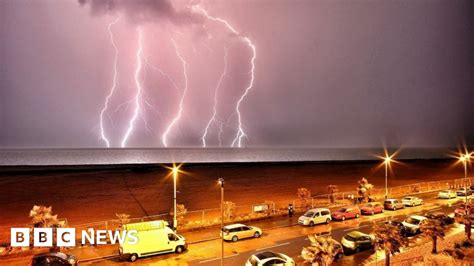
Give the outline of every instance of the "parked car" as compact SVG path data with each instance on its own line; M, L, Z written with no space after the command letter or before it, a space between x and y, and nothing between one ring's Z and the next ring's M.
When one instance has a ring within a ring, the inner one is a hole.
M250 256L245 265L246 266L260 266L273 265L290 266L294 266L295 264L294 260L288 256L284 254L270 251L266 251L258 253L257 253Z
M369 202L360 209L362 214L368 214L373 215L377 213L382 213L384 210L383 206L381 203L377 202Z
M423 204L423 200L417 197L411 196L407 196L403 198L402 197L402 202L404 206L409 206L413 207L418 205L422 205Z
M360 209L357 207L348 207L344 208L341 208L333 212L332 213L331 215L333 220L341 220L343 221L347 219L354 218L358 218L360 215Z
M436 211L434 212L429 212L425 214L425 218L426 217L430 219L435 219L440 220L443 225L449 225L454 223L455 221L455 219L442 212Z
M360 251L372 249L374 248L375 239L373 236L363 233L359 231L351 231L351 232L345 235L342 239L341 243L343 247L345 253L355 252L356 253L360 252Z
M454 214L456 216L463 216L467 214L467 215L471 214L471 210L474 206L473 204L462 204L461 206L455 209Z
M438 198L443 199L449 199L456 198L457 196L456 192L455 192L451 190L443 190L438 193Z
M306 213L298 218L298 223L302 225L306 225L313 226L316 224L324 223L328 223L332 220L331 215L329 209L323 208L316 208L314 209L308 210Z
M385 221L386 224L390 224L397 227L399 230L400 235L405 236L407 236L407 234L405 226L404 227L403 222L395 220Z
M395 210L404 208L404 204L397 199L386 199L384 202L384 209L386 209Z
M473 194L473 191L469 188L462 188L464 187L460 188L456 191L456 195L459 196L467 196L465 195L469 196Z
M257 238L261 236L262 235L262 231L260 228L249 226L242 224L231 224L233 225L228 225L223 227L221 234L222 235L223 233L223 239L227 241L231 241L235 242L239 240L239 239L250 238Z
M52 266L61 265L74 266L78 265L78 261L76 257L72 255L70 255L60 252L51 252L49 253L42 253L34 256L31 261L30 260L29 266Z
M402 223L406 230L406 233L409 234L415 235L420 233L420 226L423 221L428 219L427 217L416 215L411 215L407 217Z

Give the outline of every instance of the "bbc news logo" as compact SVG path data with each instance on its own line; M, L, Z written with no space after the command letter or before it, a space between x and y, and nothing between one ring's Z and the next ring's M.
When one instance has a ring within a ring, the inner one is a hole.
M53 240L56 239L55 246L62 247L72 247L76 246L76 228L55 228L53 232L53 228L11 228L11 247L30 247L30 237L33 237L33 246L38 247L53 247ZM138 243L137 230L125 230L121 231L88 229L88 230L81 230L81 244L84 245L88 244L93 245L104 245L110 243L106 240L109 240L111 245L118 243L122 245L125 243L133 245ZM32 229L33 234L30 233Z

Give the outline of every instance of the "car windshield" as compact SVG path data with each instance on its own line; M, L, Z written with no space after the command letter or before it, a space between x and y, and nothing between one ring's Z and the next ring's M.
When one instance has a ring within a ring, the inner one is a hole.
M413 198L409 197L405 197L404 200L411 200Z
M370 203L369 203L364 206L366 207L373 207L374 205Z
M442 191L439 193L448 193L448 191Z
M313 213L315 212L310 211L306 212L304 216L307 217L311 217L315 214Z
M412 217L410 217L406 219L406 222L410 224L418 225L420 222L421 221Z
M343 237L346 239L346 240L355 242L356 240L357 239L349 235L347 235Z
M338 212L346 212L347 209L345 208L341 208L336 211Z

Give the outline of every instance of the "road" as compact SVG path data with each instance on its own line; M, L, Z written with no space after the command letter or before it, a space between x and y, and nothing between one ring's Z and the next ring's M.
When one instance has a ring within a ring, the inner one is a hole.
M293 221L286 220L278 222L272 221L266 225L264 220L251 225L257 225L263 227L263 234L260 238L241 240L235 243L229 242L224 242L225 256L224 265L244 265L250 255L260 251L269 250L283 253L293 258L298 264L302 262L300 255L303 247L311 245L307 235L314 234L329 234L336 240L340 242L343 236L352 230L356 230L366 233L371 233L373 222L383 222L387 220L402 220L409 214L423 214L429 211L440 211L451 214L461 202L460 198L449 200L435 199L435 193L423 195L426 204L415 207L408 207L402 210L392 211L387 210L383 213L370 216L361 216L360 218L343 221L334 221L327 225L317 225L313 227L307 227L296 224L298 217L292 217ZM207 266L220 265L221 247L220 239L212 239L205 241L190 244L188 250L180 255L172 254L142 258L137 261L132 265L200 265ZM111 246L108 255L96 253L97 259L91 260L90 253L87 261L83 260L81 256L73 251L71 253L77 256L82 261L81 265L131 265L131 263L120 261L116 255L117 247ZM372 255L374 251L367 251L356 254L345 256L333 265L357 265ZM183 235L189 239L196 238L195 234L200 234L200 237L216 237L215 229L208 232L192 232ZM14 259L7 265L25 265L29 259ZM428 241L418 236L412 238L419 239L417 243ZM289 226L281 226L285 224L293 224Z

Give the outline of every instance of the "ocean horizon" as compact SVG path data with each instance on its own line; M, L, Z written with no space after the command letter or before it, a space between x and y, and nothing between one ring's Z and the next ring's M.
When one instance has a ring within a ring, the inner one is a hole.
M383 155L383 149L379 148L115 148L109 149L95 148L93 149L0 149L0 166L30 166L97 165L144 164L185 163L227 163L250 162L301 162L310 161L317 162L340 161L355 161L378 160L377 155ZM404 148L397 153L396 159L444 159L449 158L449 153L455 150L451 148Z

